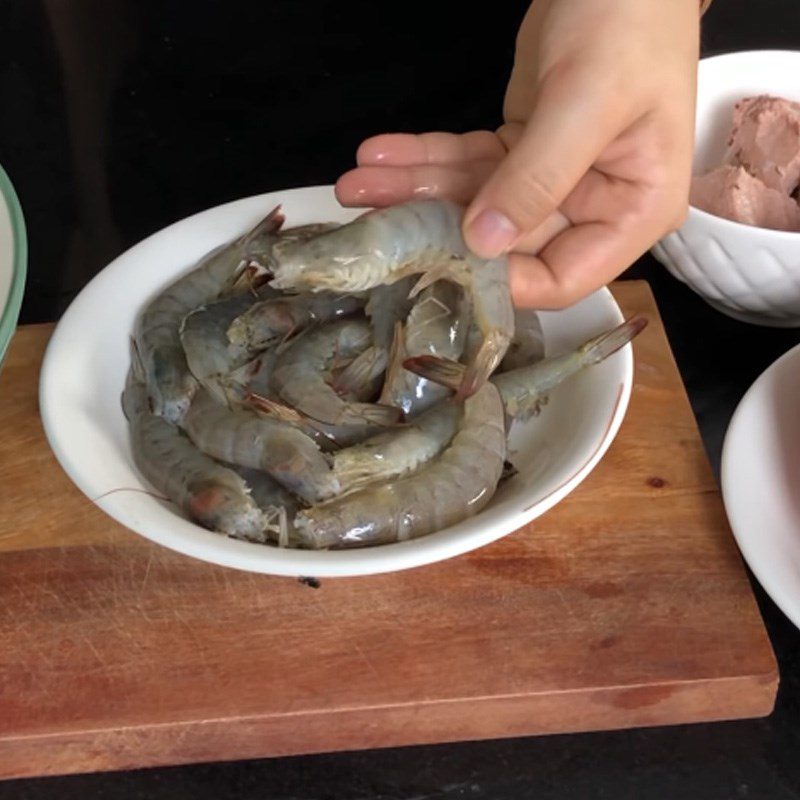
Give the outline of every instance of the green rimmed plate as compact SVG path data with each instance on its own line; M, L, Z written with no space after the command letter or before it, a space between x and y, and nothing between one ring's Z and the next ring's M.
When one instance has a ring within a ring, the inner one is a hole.
M25 225L21 207L17 195L5 170L0 165L0 365L2 365L8 346L16 328L24 290L27 267L27 242Z

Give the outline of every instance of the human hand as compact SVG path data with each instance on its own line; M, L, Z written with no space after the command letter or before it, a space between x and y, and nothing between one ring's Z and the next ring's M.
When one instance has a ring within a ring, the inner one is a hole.
M687 210L693 142L696 74L699 44L698 0L537 0L525 17L518 34L514 66L505 97L503 125L495 132L392 134L366 139L357 152L357 168L340 177L335 190L341 203L351 206L385 206L418 197L445 197L467 205L463 232L469 248L487 259L508 252L512 294L516 305L555 309L573 303L612 280L665 233L680 226Z

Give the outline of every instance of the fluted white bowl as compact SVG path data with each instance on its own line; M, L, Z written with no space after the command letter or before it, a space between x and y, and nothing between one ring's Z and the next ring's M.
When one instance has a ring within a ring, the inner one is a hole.
M676 231L662 238L652 249L653 254L675 277L684 282L713 307L731 317L756 324L779 327L800 327L800 233L770 230L726 220L691 206L685 223ZM695 138L694 173L699 174L721 163L730 130L734 103L746 96L769 94L800 102L800 51L745 51L703 59L699 66Z

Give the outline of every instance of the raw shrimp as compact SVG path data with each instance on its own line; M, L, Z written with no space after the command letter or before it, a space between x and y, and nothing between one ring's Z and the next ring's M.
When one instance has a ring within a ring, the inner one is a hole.
M280 399L303 414L321 422L335 425L352 424L368 424L389 425L398 421L399 409L343 399L326 380L326 376L335 368L337 360L345 359L348 363L371 346L372 333L369 324L363 319L339 321L308 331L294 340L278 358L272 376L272 390Z
M247 403L263 412L296 424L300 422L313 422L308 418L282 403L272 392L271 377L276 362L281 352L281 348L270 348L263 351L252 361L231 373L227 378L228 400L233 395L237 401ZM385 368L387 354L373 347L369 347L330 378L331 384L338 394L357 400L368 400L379 392L379 381ZM320 431L324 430L329 439L339 439L334 434L334 426L328 426L313 420L314 426ZM348 439L353 438L340 431ZM345 426L349 429L357 426Z
M163 493L192 519L208 529L226 534L232 537L264 542L269 522L249 493L244 480L233 471L220 465L197 449L178 428L150 411L148 393L144 382L137 377L138 370L132 366L122 398L123 409L130 426L130 439L134 462L145 478L159 491Z
M180 338L189 368L194 377L220 402L227 402L228 394L225 387L231 382L230 374L252 360L258 349L245 343L233 343L229 341L226 332L231 321L253 305L253 297L248 293L239 293L201 307L185 317L180 328Z
M451 394L448 389L404 369L402 363L408 357L428 354L450 359L458 359L462 354L469 317L469 303L462 288L448 281L439 281L423 291L417 298L404 326L398 327L392 349L390 365L379 402L400 407L408 418L424 411Z
M155 413L176 424L180 422L188 409L198 384L190 370L181 344L179 331L182 320L195 309L213 300L233 286L241 266L268 253L277 240L277 232L285 220L277 207L250 231L233 242L221 246L205 256L193 270L176 281L152 300L142 313L137 327L136 340L144 366L146 382Z
M260 353L251 361L231 372L227 377L225 383L226 397L228 404L246 404L249 394L268 396L270 392L270 385L271 377L278 354L276 348L270 348Z
M340 295L326 292L317 294L306 293L298 295L276 297L256 303L232 320L227 330L227 337L233 346L245 347L249 350L260 350L274 345L312 324L343 318L363 307L365 300L354 295Z
M367 213L334 231L300 243L278 243L274 249L273 287L280 289L347 292L368 290L382 284L391 284L409 275L423 273L414 290L415 294L441 277L463 284L470 294L474 316L483 336L482 344L469 364L457 393L459 399L469 396L487 380L504 356L514 333L514 315L509 291L507 259L483 260L469 252L461 234L462 208L445 200L418 200Z
M341 494L348 494L371 483L393 479L411 472L440 454L456 433L463 409L461 404L442 402L416 417L410 424L371 437L363 442L336 452L333 457L333 469L341 487Z
M437 459L409 476L377 486L370 485L358 492L300 512L295 519L296 532L302 544L313 549L382 544L419 537L447 527L479 512L491 500L502 473L506 454L506 435L503 405L497 387L487 382L463 404L463 414L457 431L450 444Z
M642 317L634 317L619 326L593 338L569 353L552 357L531 365L493 376L491 380L500 391L508 416L514 420L524 422L539 411L548 391L587 367L599 363L627 344L644 329L648 321ZM407 359L405 368L452 388L460 385L465 367L460 363L426 356Z
M264 418L252 411L241 408L231 409L219 404L204 390L198 390L184 419L184 426L193 443L206 454L222 461L265 471L290 491L309 503L318 502L339 492L339 486L328 461L315 442L299 430L276 420Z
M513 339L498 369L498 373L506 372L518 368L528 366L544 358L545 353L544 346L543 334L537 310L525 308L515 308L515 327Z
M313 439L326 452L334 451L357 444L385 430L386 426L363 423L348 425L332 425L320 422L305 415L279 401L260 393L250 392L245 397L245 402L249 407L270 418L277 419L297 428Z
M355 425L329 425L310 418L283 403L272 395L270 379L278 353L274 347L263 352L254 360L230 375L226 388L229 404L245 406L271 418L280 420L299 429L315 441L326 452L356 444L385 429L385 426L362 423ZM364 397L371 390L367 387L360 387L354 384L352 388L356 390L354 395L357 400L363 391Z

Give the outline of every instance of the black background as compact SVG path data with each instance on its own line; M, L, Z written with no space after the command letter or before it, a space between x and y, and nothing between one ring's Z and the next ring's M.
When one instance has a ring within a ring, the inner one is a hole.
M329 183L352 164L356 146L366 136L383 131L463 130L497 126L513 50L514 34L528 3L510 0L474 5L446 0L369 1L365 0L163 0L0 0L0 160L16 185L25 213L30 245L29 279L20 322L55 321L86 282L118 253L149 234L185 216L234 198L294 186ZM255 798L423 800L430 798L516 799L624 798L651 799L800 798L800 634L753 582L780 666L781 682L776 711L768 719L609 733L570 735L160 769L0 783L0 800L135 798ZM800 332L765 329L735 322L709 308L647 255L625 274L651 281L714 468L718 471L721 440L737 402L762 369L800 340ZM757 48L800 49L799 0L715 0L703 23L703 55Z

